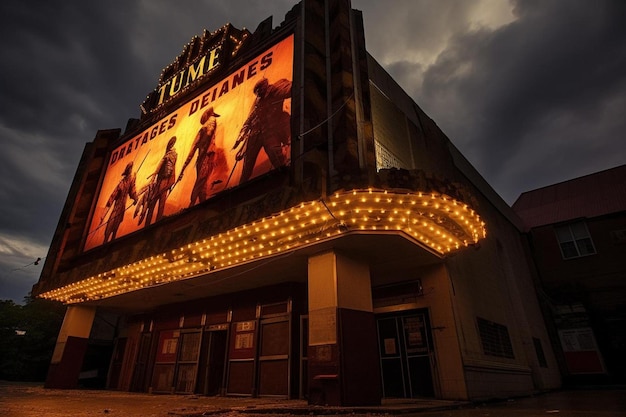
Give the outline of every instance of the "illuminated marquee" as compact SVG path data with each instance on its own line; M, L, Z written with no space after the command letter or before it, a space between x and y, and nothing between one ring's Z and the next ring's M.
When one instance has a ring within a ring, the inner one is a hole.
M243 65L226 77L200 92L193 98L114 150L110 156L85 245L87 250L138 230L157 221L162 217L175 214L186 208L202 203L220 191L236 186L276 168L290 164L291 148L291 87L293 76L293 36L290 36ZM171 82L184 78L187 69L173 78ZM173 84L165 84L163 88L171 89ZM206 59L211 58L211 50ZM199 66L192 71L199 71Z
M471 207L444 194L416 192L410 193L369 189L337 192L325 200L321 199L302 203L275 214L160 254L92 276L65 286L43 293L41 297L69 304L102 299L154 286L206 275L208 284L214 272L257 261L291 253L296 250L351 234L367 234L371 235L396 234L416 242L433 253L441 257L477 243L486 237L485 223Z

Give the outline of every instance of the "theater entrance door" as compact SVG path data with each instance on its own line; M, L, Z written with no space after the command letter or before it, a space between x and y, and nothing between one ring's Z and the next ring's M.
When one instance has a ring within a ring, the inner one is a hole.
M388 398L409 398L434 397L433 370L433 362L434 358L430 325L427 310L412 310L394 313L389 313L377 316L377 325L383 389L383 397Z
M199 381L198 392L209 396L222 395L224 392L223 385L225 361L228 337L228 324L220 325L207 326L207 331L204 332L203 349L201 356L200 367L202 373Z

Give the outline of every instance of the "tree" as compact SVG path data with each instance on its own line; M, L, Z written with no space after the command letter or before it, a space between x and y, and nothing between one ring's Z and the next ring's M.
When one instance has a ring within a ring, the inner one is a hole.
M45 379L60 328L64 315L65 307L59 303L46 300L33 298L29 295L25 299L25 305L18 305L10 300L0 300L0 379L22 381L41 381Z

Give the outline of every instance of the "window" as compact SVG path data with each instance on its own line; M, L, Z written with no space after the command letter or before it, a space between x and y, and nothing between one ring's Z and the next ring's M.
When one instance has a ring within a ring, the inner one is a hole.
M575 223L555 227L557 237L562 253L563 259L568 259L595 254L596 252L585 222L580 221Z
M477 322L484 353L487 355L513 359L514 357L513 350L507 327L503 325L478 317L477 318Z
M379 171L382 169L395 168L404 168L408 169L398 156L396 155L381 143L375 139L376 170Z

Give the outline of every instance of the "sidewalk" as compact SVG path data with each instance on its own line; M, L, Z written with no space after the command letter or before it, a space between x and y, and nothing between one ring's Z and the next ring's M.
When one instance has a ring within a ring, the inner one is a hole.
M231 397L210 397L191 395L155 395L113 391L91 390L64 390L44 389L42 384L26 383L15 383L0 381L0 415L12 417L90 417L94 416L127 417L192 417L242 414L247 415L272 414L289 415L340 415L401 414L457 408L470 403L463 402L427 399L421 400L402 399L392 400L383 400L382 406L366 407L331 407L311 406L304 400L289 400L269 398Z

